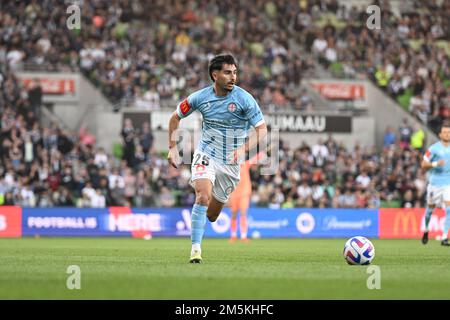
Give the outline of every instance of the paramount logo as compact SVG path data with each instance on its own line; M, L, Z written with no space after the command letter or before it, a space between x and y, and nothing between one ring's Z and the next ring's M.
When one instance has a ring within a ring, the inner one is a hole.
M277 220L271 221L265 221L261 220L257 221L255 220L251 217L249 217L248 220L248 224L249 228L268 229L279 229L288 225L288 219Z
M109 215L108 228L109 231L129 232L138 231L150 231L154 232L157 231L161 231L161 218L159 214L145 214L136 213L132 214L122 214L117 216L113 215Z
M328 216L324 218L323 223L323 230L328 230L347 229L351 229L360 230L371 226L372 222L370 219L365 220L353 221L339 221L336 216Z

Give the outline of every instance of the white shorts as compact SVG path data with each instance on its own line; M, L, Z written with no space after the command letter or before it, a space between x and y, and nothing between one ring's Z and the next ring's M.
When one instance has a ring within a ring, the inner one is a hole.
M445 207L444 202L449 202L450 200L450 186L438 187L430 185L428 185L427 190L427 203L433 205L444 208Z
M228 165L217 163L214 159L197 149L194 154L193 160L191 166L191 178L190 183L194 188L194 181L200 179L209 179L213 185L212 192L212 196L220 202L225 203L228 201L230 195L236 187L240 179L240 165Z

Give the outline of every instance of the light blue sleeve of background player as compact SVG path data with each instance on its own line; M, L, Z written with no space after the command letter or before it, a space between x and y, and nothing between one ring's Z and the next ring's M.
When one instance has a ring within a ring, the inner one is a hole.
M439 187L445 187L450 185L450 156L443 147L439 144L433 144L426 153L424 157L427 161L431 162L438 161L442 159L445 161L445 165L442 167L438 167L430 169L428 173L429 181L431 185Z

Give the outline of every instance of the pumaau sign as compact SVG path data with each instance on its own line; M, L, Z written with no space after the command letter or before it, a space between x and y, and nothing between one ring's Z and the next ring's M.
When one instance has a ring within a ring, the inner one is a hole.
M281 131L296 132L325 133L352 133L352 118L349 116L337 116L315 115L302 115L280 114L266 114L264 117L267 124L272 129L277 129Z

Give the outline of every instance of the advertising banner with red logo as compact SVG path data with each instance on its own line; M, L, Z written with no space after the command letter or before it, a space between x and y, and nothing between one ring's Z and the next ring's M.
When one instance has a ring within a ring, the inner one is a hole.
M66 73L36 72L18 72L17 76L26 90L32 89L38 82L43 92L43 101L46 102L69 101L78 102L80 97L79 95L80 87L80 77L78 74Z
M413 208L409 209L405 208L389 208L379 210L379 239L388 238L421 238L424 230L424 221L425 209L421 208ZM429 224L429 236L431 239L442 236L443 227L445 218L445 212L441 209L436 209L431 217Z
M142 208L112 207L100 209L58 208L22 208L15 206L0 206L0 237L16 237L41 235L48 236L113 236L143 238L149 238L153 236L190 236L190 208ZM257 213L253 216L249 216L249 231L255 231L265 237L346 237L357 234L384 239L394 238L403 239L420 239L424 229L424 209L420 208L407 209L403 208L395 208L374 210L320 209L320 214L314 209L308 209L308 213L298 209L284 209L279 211L268 209L255 209ZM204 233L208 236L228 236L230 226L230 216L227 207L222 213L216 223L208 225ZM446 213L441 209L436 209L430 220L429 229L431 239L441 237Z
M76 87L76 83L75 79L65 78L54 78L50 77L39 77L40 82L43 94L62 95L71 94L75 94ZM22 81L26 89L34 79L32 78L22 78Z
M349 83L340 83L324 82L319 83L312 83L313 87L323 96L328 99L333 100L365 100L365 88L363 84Z
M0 238L5 237L22 237L22 208L14 206L0 206Z

